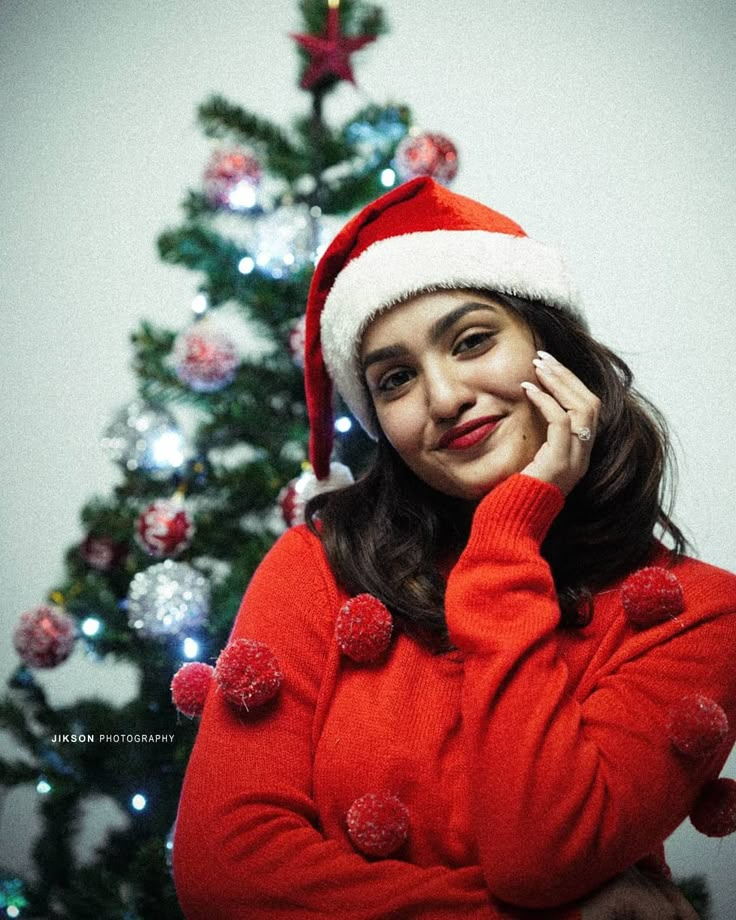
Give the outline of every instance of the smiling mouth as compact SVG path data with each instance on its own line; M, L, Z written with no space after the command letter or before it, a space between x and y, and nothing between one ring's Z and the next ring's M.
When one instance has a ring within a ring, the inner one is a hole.
M499 416L477 419L451 429L444 434L438 442L437 449L460 450L469 448L480 442L494 430L500 421Z

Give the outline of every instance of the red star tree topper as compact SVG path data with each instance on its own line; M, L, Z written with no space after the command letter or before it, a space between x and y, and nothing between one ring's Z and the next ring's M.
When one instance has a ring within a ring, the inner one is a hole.
M350 61L350 55L375 39L376 35L349 37L340 33L340 0L328 0L326 34L322 37L309 34L293 34L292 36L307 52L310 58L310 64L303 76L300 84L302 88L310 90L332 80L345 80L355 83Z

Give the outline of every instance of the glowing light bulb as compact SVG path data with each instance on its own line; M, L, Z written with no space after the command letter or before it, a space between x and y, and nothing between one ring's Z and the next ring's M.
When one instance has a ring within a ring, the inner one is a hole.
M255 261L251 257L247 256L241 259L238 264L238 269L240 273L246 275L252 273L255 267Z
M87 617L81 624L81 630L85 636L90 637L90 638L95 636L100 632L102 625L99 619L92 617Z
M36 791L40 794L47 794L52 791L52 788L45 778L41 778L38 782L36 786Z
M351 430L352 426L352 421L349 417L345 416L341 416L336 419L334 426L336 431L341 433L345 433Z
M256 190L250 181L244 179L237 183L228 195L228 203L231 208L237 210L246 210L252 208L256 202Z
M145 796L139 793L133 796L131 800L131 804L133 808L137 811L141 811L145 809L147 805L147 800Z
M396 174L394 170L390 168L385 168L381 173L380 178L381 184L385 187L390 188L395 184L396 178Z
M191 660L196 658L199 653L199 643L191 637L186 637L183 643L183 652L184 656Z
M180 432L176 431L165 431L158 436L152 446L153 461L156 466L167 466L176 468L182 465L184 461L184 454L183 450L184 440Z
M205 294L201 293L194 297L192 304L192 309L194 313L199 315L204 314L207 310L209 305L208 300Z

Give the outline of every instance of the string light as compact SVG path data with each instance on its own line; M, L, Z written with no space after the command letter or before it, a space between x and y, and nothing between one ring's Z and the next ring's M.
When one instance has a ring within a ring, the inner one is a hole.
M246 275L252 273L255 267L255 261L251 257L247 256L241 259L238 264L238 269L240 273Z
M256 190L250 180L242 180L233 187L228 196L228 203L233 210L246 210L252 208L256 202Z
M190 660L198 657L200 647L198 642L194 639L190 637L186 637L183 643L183 655Z
M94 617L87 617L81 624L81 630L85 636L91 638L97 635L100 631L102 625L100 620Z
M40 794L44 795L49 793L52 791L52 787L45 778L41 777L36 786L36 791Z
M138 811L142 811L146 808L147 804L147 799L142 793L138 793L133 796L131 800L131 804L134 810Z
M382 170L380 177L381 184L385 187L390 188L395 184L396 178L396 174L394 170L390 168L385 168L387 169Z
M184 438L180 432L171 430L173 431L164 431L161 435L157 437L153 443L151 452L155 466L159 467L166 466L177 468L181 466L184 462Z
M341 433L345 433L351 430L352 426L352 421L349 417L345 416L341 416L336 419L334 426L336 431Z
M209 305L208 300L205 294L201 293L194 297L192 304L192 310L195 314L200 315L204 314L207 310Z

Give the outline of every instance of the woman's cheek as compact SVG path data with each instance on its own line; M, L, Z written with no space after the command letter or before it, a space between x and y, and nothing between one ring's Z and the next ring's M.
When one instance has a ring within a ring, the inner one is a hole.
M385 435L394 448L400 453L410 450L416 438L416 434L419 423L419 418L416 406L411 406L411 399L403 398L392 402L388 402L378 414L378 420Z

